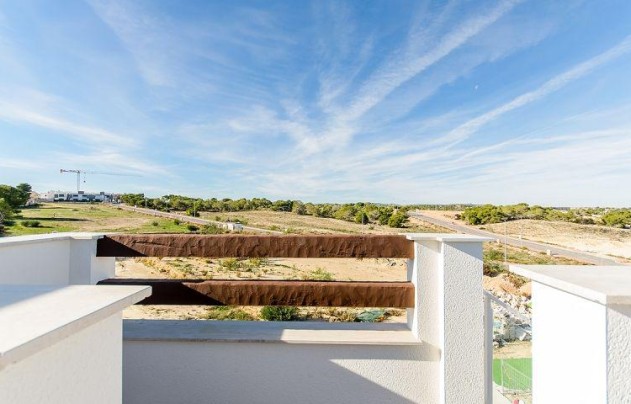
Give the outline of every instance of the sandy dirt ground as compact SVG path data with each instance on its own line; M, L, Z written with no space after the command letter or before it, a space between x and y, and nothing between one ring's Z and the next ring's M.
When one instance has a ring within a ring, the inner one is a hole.
M406 281L406 259L276 259L254 260L182 258L143 258L141 259L118 259L116 263L116 276L126 278L252 279L292 279L402 281ZM141 306L137 305L124 310L123 318L168 319L205 319L212 308L201 306ZM315 320L326 321L342 321L369 309L365 308L300 308L301 313ZM406 322L405 310L389 309L387 322ZM239 307L256 319L261 307Z
M555 222L532 220L518 220L506 223L506 229L509 236L517 237L521 236L527 239L548 243L596 254L621 257L631 260L631 229L620 229L596 225L585 225L562 222ZM488 230L504 234L504 224L483 225Z
M625 258L631 262L631 229L621 229L598 225L584 225L566 222L560 222L537 220L517 220L504 223L476 226L481 229L491 231L503 235L506 231L509 236L516 238L522 237L529 240L546 243L599 255ZM422 214L439 219L445 219L462 224L465 222L456 220L456 216L461 211L430 211L424 210Z
M414 219L410 219L408 227L404 228L393 228L376 224L365 225L329 218L321 218L305 215L297 215L293 213L268 211L243 211L245 212L223 213L202 213L202 218L211 220L228 221L246 221L248 226L259 227L274 230L286 231L289 233L313 233L317 234L338 233L394 234L406 232L431 232L438 231L436 227L426 223Z
M495 277L483 276L483 286L485 290L493 292L504 292L519 296L525 296L529 298L531 297L531 282L526 281L522 278L507 273L503 273Z
M463 212L461 211L438 210L421 210L422 214L427 216L432 217L439 219L447 219L456 222L458 222L455 217Z

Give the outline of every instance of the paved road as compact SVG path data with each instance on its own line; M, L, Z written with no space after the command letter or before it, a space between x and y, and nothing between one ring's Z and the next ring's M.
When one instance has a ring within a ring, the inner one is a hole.
M542 252L546 252L550 251L551 254L561 256L583 262L598 265L625 265L615 260L583 252L564 248L548 244L522 239L512 237L486 231L470 226L457 223L447 219L440 219L432 217L416 212L408 212L409 215L429 223L456 231L457 232L465 233L494 238L515 247L525 247L533 251Z
M123 204L116 205L116 206L126 210L132 211L149 215L177 219L184 222L203 225L214 224L222 227L226 224L223 222L203 219L186 215L155 210L135 207ZM244 230L253 232L277 234L284 234L284 232L248 226L243 226Z

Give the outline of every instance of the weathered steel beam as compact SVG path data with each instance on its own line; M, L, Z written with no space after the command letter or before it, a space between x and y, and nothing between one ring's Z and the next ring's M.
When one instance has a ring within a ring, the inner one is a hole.
M400 235L225 235L197 235L159 234L119 234L105 236L97 242L97 257L197 257L220 258L228 257L245 258L265 257L274 258L414 258L413 242Z
M139 279L112 278L101 281L99 285L148 285L152 287L152 295L138 304L150 305L231 305L254 306L272 305L279 306L326 306L355 307L388 307L407 308L414 307L414 285L410 282L340 282L261 280L205 280Z

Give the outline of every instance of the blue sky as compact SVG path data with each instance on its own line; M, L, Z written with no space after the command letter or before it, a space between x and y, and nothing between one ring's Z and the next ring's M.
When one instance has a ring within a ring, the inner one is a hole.
M88 1L40 2L0 0L0 183L30 182L39 192L51 189L73 190L76 178L58 173L59 168L132 174L136 176L88 175L84 188L95 191L144 192L153 196L175 193L204 197L262 197L311 201L364 201L410 203L484 202L584 206L630 206L631 198L631 1L469 1L437 2L403 1L253 1Z

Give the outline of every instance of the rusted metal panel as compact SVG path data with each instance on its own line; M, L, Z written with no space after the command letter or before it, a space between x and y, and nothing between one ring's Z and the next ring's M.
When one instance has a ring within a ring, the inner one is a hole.
M245 258L263 257L278 258L414 258L413 242L400 235L196 235L156 234L120 234L106 236L98 240L97 249L97 256L106 257L197 257L220 258L228 257Z
M121 285L148 285L152 287L152 295L138 304L169 305L233 305L256 306L270 305L289 306L330 306L353 307L390 307L405 308L414 307L414 285L409 282L350 282L294 281L272 280L182 280L113 278L102 281L98 284Z

